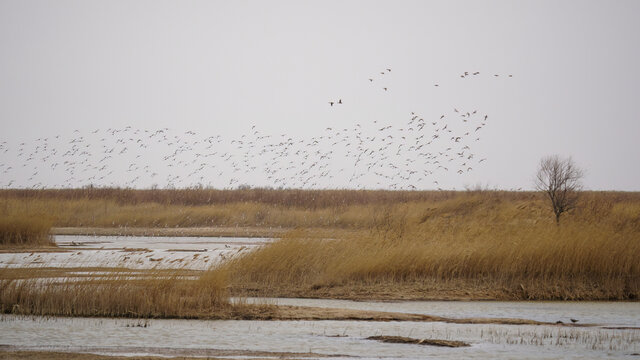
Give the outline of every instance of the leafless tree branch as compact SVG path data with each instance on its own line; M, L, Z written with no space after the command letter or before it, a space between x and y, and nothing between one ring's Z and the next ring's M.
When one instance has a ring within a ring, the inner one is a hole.
M576 207L580 190L582 189L581 181L584 175L583 170L576 166L571 158L562 158L557 155L554 155L543 158L540 162L535 181L536 189L545 193L550 199L557 223L559 224L561 214L570 211Z

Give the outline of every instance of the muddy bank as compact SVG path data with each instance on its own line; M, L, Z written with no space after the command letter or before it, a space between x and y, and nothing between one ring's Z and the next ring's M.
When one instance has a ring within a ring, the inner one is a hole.
M231 282L229 290L232 296L243 297L332 299L363 301L638 301L638 297L633 293L616 293L609 291L598 283L586 283L581 280L564 279L560 281L534 280L530 279L526 281L490 278L492 277L473 279L458 278L444 280L436 278L426 277L418 280L398 281L350 281L338 284L295 284L273 283L267 285L255 282Z
M162 319L230 320L273 321L354 321L377 322L440 322L454 324L485 324L508 325L548 325L570 327L584 327L593 326L589 324L579 324L556 322L548 322L517 318L499 318L481 317L455 318L422 314L334 308L280 305L258 305L245 304L225 306L214 313L193 311L185 313L181 315L168 313L142 318ZM28 304L22 306L7 304L1 304L3 313L21 316L53 316L72 317L139 318L136 314L130 313L124 314L116 313L112 315L87 313L81 312L72 315L62 311L38 311L30 308Z
M309 307L278 305L266 306L262 306L243 308L241 312L231 314L229 319L236 320L296 320L317 321L326 320L349 321L366 321L385 322L389 321L434 322L440 322L456 324L489 324L512 325L548 325L574 327L581 327L592 326L588 324L576 324L547 322L516 318L485 318L481 317L465 318L452 318L420 314L402 313L333 308Z
M423 345L430 346L449 347L453 348L460 347L467 347L471 345L465 342L452 340L430 339L418 339L406 337L398 336L371 336L366 339L370 340L374 340L386 343L407 344Z

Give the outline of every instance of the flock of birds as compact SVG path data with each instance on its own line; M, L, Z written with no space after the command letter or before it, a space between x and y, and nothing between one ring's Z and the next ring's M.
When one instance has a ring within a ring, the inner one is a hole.
M444 173L463 175L470 172L487 160L476 153L475 149L489 120L488 115L479 113L476 109L454 109L431 118L409 111L405 122L392 124L375 121L342 128L327 127L314 136L306 137L264 133L254 125L239 138L227 139L220 135L202 136L193 131L179 131L166 128L149 130L130 127L99 129L84 132L75 129L72 134L38 138L34 141L11 144L0 138L0 188L59 188L85 186L134 187L203 187L232 188L257 186L280 188L379 188L402 190L425 189L443 189L437 178ZM328 102L332 107L344 105L342 98ZM391 67L380 72L380 76L390 76ZM466 73L461 76L478 76L480 72ZM368 78L374 84L377 78Z

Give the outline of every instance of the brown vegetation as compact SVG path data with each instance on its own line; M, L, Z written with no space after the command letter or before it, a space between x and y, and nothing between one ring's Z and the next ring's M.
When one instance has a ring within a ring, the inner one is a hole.
M45 218L31 214L27 216L10 214L0 217L0 248L9 247L22 247L53 246L55 245L50 235L51 222Z
M288 306L278 306L266 304L249 304L238 300L230 302L227 295L224 271L207 271L196 277L179 270L147 270L145 275L155 272L155 276L140 277L126 269L114 270L112 274L93 277L68 277L62 281L58 280L65 274L51 268L52 274L36 274L30 278L29 269L2 269L0 273L0 313L21 315L59 316L206 319L264 320L320 320L397 321L443 322L465 324L552 325L547 323L524 319L466 318L449 318L429 315L359 310ZM49 278L56 275L61 277Z
M444 347L466 347L470 346L469 344L461 341L450 340L428 339L417 339L405 337L397 336L371 336L366 339L370 340L374 340L387 343L415 344L420 345L426 345Z
M141 278L124 274L76 280L34 279L19 275L20 271L5 272L0 273L0 313L19 315L145 318L221 319L228 320L326 320L442 322L460 324L556 325L551 323L518 318L451 318L421 314L313 307L279 306L264 304L250 304L238 300L230 302L227 295L223 273L219 271L208 271L193 281L180 276L171 276L170 270L163 271L154 277ZM558 326L591 326L587 324L562 324Z
M256 295L362 298L406 298L421 299L450 298L533 299L637 299L640 289L640 266L637 261L640 256L640 202L635 195L617 197L604 194L585 194L581 208L567 217L562 226L555 226L542 199L531 194L529 198L503 196L499 193L467 193L450 199L434 202L414 202L370 209L366 217L373 221L369 232L335 240L320 240L307 237L304 231L292 233L280 241L233 261L227 265L235 292ZM411 296L406 296L397 289L411 289ZM453 293L439 293L442 288L449 288ZM354 289L360 289L362 296L354 295Z
M0 213L18 218L27 213L49 214L54 226L108 227L122 229L173 229L218 227L248 229L260 228L299 229L282 236L282 240L226 264L232 295L287 296L398 299L637 299L640 287L640 267L636 259L640 257L640 193L584 192L575 210L566 214L562 226L556 226L542 193L488 191L442 192L255 190L220 191L216 190L148 190L81 189L77 190L0 190Z
M359 229L368 228L372 223L370 213L371 208L389 204L422 201L438 201L457 196L455 192L430 192L347 190L277 190L263 189L229 190L193 189L171 190L143 190L86 188L82 189L43 190L0 190L0 214L11 214L22 217L35 213L52 219L54 227L133 228L245 227L280 228L306 228Z
M0 198L7 199L32 200L36 199L45 200L52 200L77 201L82 200L111 201L119 205L135 205L149 203L155 203L165 205L184 205L189 206L220 205L242 203L258 203L272 206L285 207L295 207L309 209L315 209L340 206L361 205L375 205L401 202L420 201L433 201L445 199L455 196L455 192L449 191L395 191L373 190L311 190L289 189L281 190L257 188L253 189L231 190L201 189L131 189L86 187L81 189L42 189L38 190L20 189L0 189Z
M195 280L186 280L177 275L173 275L165 271L159 273L155 276L142 279L132 279L126 274L114 274L110 278L100 277L80 281L49 279L20 280L10 269L0 271L0 313L33 315L88 316L152 318L226 317L228 313L234 310L228 302L224 272L209 272Z

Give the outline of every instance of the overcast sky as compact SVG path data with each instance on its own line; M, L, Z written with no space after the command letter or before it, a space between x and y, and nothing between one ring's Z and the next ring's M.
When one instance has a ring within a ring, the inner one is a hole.
M546 155L570 156L586 171L585 188L596 190L640 190L639 114L640 84L640 1L94 1L0 1L0 187L115 185L142 187L157 185L190 186L197 183L224 188L244 184L257 186L403 188L462 188L477 185L507 189L531 189L537 164ZM356 132L366 141L387 125L392 156L401 142L406 141L397 158L373 155L357 164ZM473 155L458 174L452 166L447 172L425 164L421 150L436 154L459 145L464 156ZM293 154L322 136L310 156L329 162L307 182L300 173L302 158ZM292 164L294 169L275 168L259 157L261 146L277 147L281 136L290 145L277 166ZM134 154L131 145L164 128L168 140ZM409 147L429 139L446 124L455 130L418 151ZM170 148L176 135L178 144L191 146L168 160L152 156ZM413 111L428 126L402 140L401 131L409 131ZM76 145L73 169L63 171L65 147ZM203 142L214 137L219 153L203 160ZM103 153L115 148L109 167L100 164ZM389 173L418 171L412 178L391 178ZM345 128L341 143L334 146L335 130ZM298 176L296 181L273 183L279 175L283 178ZM478 111L467 123L459 116ZM238 158L223 166L227 153ZM248 136L253 136L251 153L247 153ZM401 169L389 168L390 161L397 161ZM470 124L486 124L477 132ZM92 157L80 156L85 148ZM255 140L260 136L272 136L267 140ZM456 143L456 130L463 139Z

